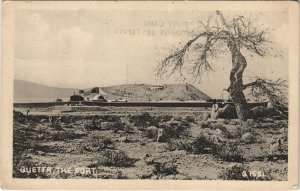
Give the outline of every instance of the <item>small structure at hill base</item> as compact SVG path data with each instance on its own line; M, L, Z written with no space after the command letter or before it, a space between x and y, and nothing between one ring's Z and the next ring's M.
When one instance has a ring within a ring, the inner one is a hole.
M101 101L106 102L108 101L104 98L105 97L100 94L99 94L95 96L94 97L92 100L93 101Z
M97 87L95 87L91 89L91 93L99 93L99 88Z
M70 97L70 101L82 101L85 99L81 96L79 95L75 95L75 94L71 96Z
M148 89L151 91L157 91L162 90L165 88L162 86L153 86Z
M79 90L79 94L84 95L82 96L86 96L90 94L97 94L106 95L108 94L99 87L95 87L91 88L82 90Z
M56 98L54 102L62 102L62 99L61 98L57 98L57 100Z

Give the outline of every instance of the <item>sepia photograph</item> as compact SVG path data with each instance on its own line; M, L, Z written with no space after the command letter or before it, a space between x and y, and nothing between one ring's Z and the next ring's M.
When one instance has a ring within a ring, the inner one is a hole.
M297 3L281 2L264 3L262 7L249 2L243 7L242 3L232 2L223 7L221 1L215 6L210 2L80 2L47 2L22 2L12 9L14 2L3 7L4 25L4 55L3 72L10 69L10 75L3 75L3 81L12 99L2 105L10 107L10 119L4 123L11 122L10 130L11 174L6 175L17 180L79 179L116 180L180 181L257 182L284 184L293 179L293 189L298 186L298 177L292 177L290 170L297 174L298 156L297 137L299 92L293 93L299 86L299 70L290 71L299 68L299 30L291 16L298 14ZM290 45L296 41L297 45Z

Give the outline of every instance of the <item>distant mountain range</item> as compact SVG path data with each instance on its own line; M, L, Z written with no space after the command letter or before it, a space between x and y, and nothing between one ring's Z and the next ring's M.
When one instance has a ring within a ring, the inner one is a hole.
M108 100L120 99L125 99L129 101L148 101L149 99L153 101L204 101L210 98L210 97L195 87L189 84L168 84L157 86L159 85L137 84L125 84L127 85L122 85L106 87L95 87L101 95L102 95ZM51 87L43 85L25 81L19 80L14 80L14 103L46 102L50 102L56 100L54 99L60 98L64 101L68 101L70 96L74 94L74 93L82 95L86 99L89 98L90 100L99 93L92 92L92 88L79 91L79 89L63 88Z
M53 101L57 98L64 98L67 100L73 93L78 91L78 89L64 88L51 87L39 84L26 81L18 80L14 80L14 103L20 103L41 102L48 102Z

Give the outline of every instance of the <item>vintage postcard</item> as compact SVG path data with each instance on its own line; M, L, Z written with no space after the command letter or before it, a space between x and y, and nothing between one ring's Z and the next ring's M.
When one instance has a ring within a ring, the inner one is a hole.
M256 1L250 2L228 1L142 1L5 1L2 6L2 19L1 130L1 187L8 189L160 189L222 189L289 190L298 188L298 151L299 105L299 3L292 1Z

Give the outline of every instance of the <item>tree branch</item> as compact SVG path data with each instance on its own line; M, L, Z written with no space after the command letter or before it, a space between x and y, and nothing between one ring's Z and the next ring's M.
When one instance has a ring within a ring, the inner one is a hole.
M251 87L257 85L257 81L253 81L255 82L248 83L243 85L242 89L244 90L249 87Z
M223 52L228 51L228 47L237 47L239 52L241 48L246 48L247 50L260 56L265 56L267 50L262 45L269 41L267 39L268 33L268 29L261 28L261 26L254 26L252 20L249 18L244 18L243 16L237 15L232 18L225 17L220 11L216 11L216 14L209 15L206 21L200 21L200 27L203 32L186 42L186 44L180 49L175 51L159 63L156 69L158 76L168 78L176 72L179 72L182 77L183 75L182 70L186 69L188 68L182 66L192 66L189 71L195 80L200 79L203 72L209 71L213 70L210 63L208 62L208 58L215 58ZM254 81L252 84L244 84L243 89L255 85ZM191 47L194 48L191 50L197 53L195 54L188 54ZM202 37L206 37L205 42L197 40ZM223 51L221 47L225 48Z
M192 39L187 42L182 49L176 51L172 54L166 58L158 65L157 69L160 75L161 75L167 72L163 69L167 69L165 68L171 65L168 64L173 64L172 70L171 71L168 77L174 73L177 69L181 74L181 69L184 63L184 57L187 52L194 42L198 40L201 37L205 37L205 35L208 39L209 37L214 34L209 32L205 32L198 35ZM203 56L201 56L201 60L202 59L204 58L206 53L204 52L203 51ZM205 51L209 50L207 49L209 48L205 48Z
M273 80L269 80L256 77L258 79L254 82L253 82L243 85L244 90L248 87L253 87L251 88L251 92L250 94L255 97L262 97L266 96L272 104L275 109L279 110L283 110L287 108L287 89L288 87L285 80L280 79L280 78L274 81Z

